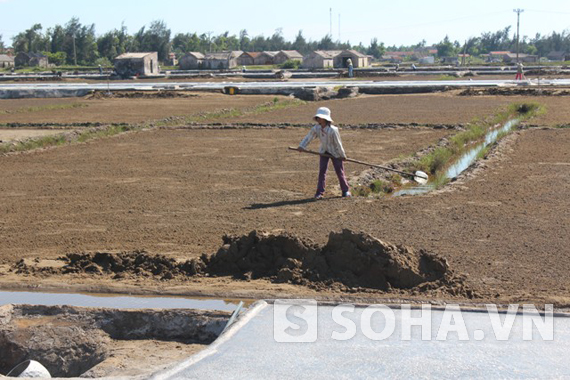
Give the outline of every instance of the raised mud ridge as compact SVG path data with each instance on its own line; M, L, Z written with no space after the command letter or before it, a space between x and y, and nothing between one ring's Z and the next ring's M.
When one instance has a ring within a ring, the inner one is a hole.
M16 273L34 273L40 271L54 274L73 273L111 274L118 278L136 276L157 277L166 280L182 276L232 276L242 280L267 279L277 283L289 283L307 286L319 290L335 290L348 292L363 291L378 291L400 293L418 293L435 292L470 298L477 297L476 293L465 284L465 277L456 275L450 268L445 258L433 253L387 243L361 232L357 233L346 229L341 232L331 232L327 244L322 246L287 233L276 235L254 231L244 236L224 236L223 245L217 253L182 262L159 255L150 255L142 251L116 254L108 253L69 253L64 259L67 264L59 268L34 268L23 260L14 265Z
M517 95L534 96L570 96L570 91L561 89L535 88L503 88L495 87L493 88L469 88L462 91L457 94L460 96L471 96L494 95L509 96L507 95L519 96Z

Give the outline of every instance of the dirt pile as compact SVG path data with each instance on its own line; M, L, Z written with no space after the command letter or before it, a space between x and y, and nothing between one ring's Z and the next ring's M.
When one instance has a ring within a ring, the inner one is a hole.
M320 290L331 287L343 291L370 289L388 292L401 290L415 292L438 289L451 294L472 298L476 295L472 290L465 286L463 278L455 276L444 258L424 250L417 251L410 248L386 243L367 234L344 230L339 233L331 232L327 244L323 247L288 234L274 235L261 233L254 231L245 236L224 236L224 244L216 254L202 259L205 263L205 271L211 275L229 275L245 279L270 278L275 282L287 282L311 287Z
M320 87L308 87L296 89L293 93L293 96L299 99L306 101L315 101L335 99L351 98L355 97L359 95L359 87L343 87L337 88L318 86Z
M12 266L12 270L19 274L35 274L39 273L46 274L93 274L98 275L109 274L118 279L133 276L156 277L166 280L182 275L187 276L192 276L203 272L203 263L199 260L190 260L182 263L162 255L151 255L144 251L136 251L132 252L110 253L105 252L89 253L71 253L59 259L66 263L61 267L31 265L30 261L22 259Z
M566 90L554 89L528 88L469 88L458 93L459 96L481 96L486 95L513 96L517 95L524 96L570 96L570 91Z
M222 247L213 255L203 255L198 259L180 261L160 255L150 255L143 251L123 253L72 253L61 259L66 263L61 267L42 268L21 260L11 268L17 273L24 274L45 273L111 275L115 278L124 278L140 276L151 277L163 280L195 276L231 276L241 280L268 279L277 283L289 283L307 286L317 290L402 292L415 293L433 291L471 298L476 297L475 292L466 285L463 277L455 275L444 258L424 250L417 250L384 242L364 233L355 233L348 229L338 233L331 231L327 245L322 246L286 233L275 235L254 231L244 236L224 236Z
M85 99L92 100L96 99L119 98L142 99L151 99L158 98L162 99L171 98L187 98L198 97L199 95L194 93L190 93L182 91L151 91L147 92L143 91L95 91L84 97Z

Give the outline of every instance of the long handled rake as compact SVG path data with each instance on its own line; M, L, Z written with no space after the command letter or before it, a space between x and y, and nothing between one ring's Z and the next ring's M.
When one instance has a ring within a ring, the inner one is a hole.
M379 165L369 163L349 158L346 158L345 161L381 169L390 171L395 172L410 178L416 182L420 184L427 184L429 177L425 172L421 171L416 171L415 173L411 173L402 171ZM318 152L313 151L304 149L300 151L302 152L325 157L336 158L331 155L326 154L322 154ZM288 147L289 150L299 151L298 148L292 147Z

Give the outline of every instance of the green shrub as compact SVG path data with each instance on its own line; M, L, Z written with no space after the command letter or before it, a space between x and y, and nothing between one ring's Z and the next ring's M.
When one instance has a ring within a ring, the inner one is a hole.
M300 67L301 63L300 61L296 60L286 60L281 66L282 69L297 69Z
M401 186L402 184L402 178L399 174L393 173L394 174L390 174L389 179L393 184L397 186Z
M351 191L352 194L356 196L368 197L371 193L372 192L370 187L366 186L364 186L358 185L360 186L353 187Z
M449 160L453 155L453 151L446 147L440 147L435 150L429 154L421 158L418 164L418 169L424 171L434 174L445 166Z
M455 147L456 150L460 150L467 144L478 140L485 136L486 130L484 127L479 124L471 124L465 131L455 134L450 140Z
M371 192L376 193L392 193L394 190L394 186L392 183L380 180L376 180L372 182L371 181L370 188Z

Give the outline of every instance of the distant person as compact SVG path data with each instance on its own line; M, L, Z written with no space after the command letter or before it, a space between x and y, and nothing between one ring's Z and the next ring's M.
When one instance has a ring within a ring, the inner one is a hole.
M515 77L515 80L522 80L526 79L524 75L524 67L522 63L523 62L518 62L517 65L517 73Z
M102 75L103 75L103 70L101 65L99 65L98 69L99 67L99 74Z
M399 69L400 65L399 63L396 63L395 69L396 73Z
M413 71L416 71L417 69L416 65L414 64L412 64L411 67Z
M299 144L298 151L304 151L310 142L314 139L318 137L321 143L319 153L333 156L332 160L334 168L338 178L342 193L342 197L351 197L348 182L345 175L343 162L347 157L343 148L338 128L332 125L331 110L325 107L319 107L313 119L317 122ZM320 159L318 181L315 199L322 199L325 191L326 179L326 174L328 169L329 157L321 156Z
M348 73L350 78L352 78L354 73L353 72L353 63L351 59L352 58L348 58L346 62L348 69Z

